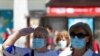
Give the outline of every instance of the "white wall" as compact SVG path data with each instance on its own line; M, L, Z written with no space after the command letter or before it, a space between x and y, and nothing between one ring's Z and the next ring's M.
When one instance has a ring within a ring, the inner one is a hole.
M13 7L13 0L0 0L0 9L12 9Z
M28 6L29 10L45 10L46 9L45 5L46 1L49 1L47 0L28 0ZM0 0L0 9L13 9L13 0Z
M45 10L46 9L45 4L47 0L29 0L29 7L28 5L30 11L31 10L40 10L38 9Z

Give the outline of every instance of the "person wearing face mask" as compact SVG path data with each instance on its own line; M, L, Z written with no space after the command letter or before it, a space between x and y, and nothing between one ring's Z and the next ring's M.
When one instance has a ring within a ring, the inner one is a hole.
M57 56L56 52L51 50L49 50L47 46L48 46L48 39L49 35L47 30L44 28L40 29L34 30L34 33L33 38L34 36L33 42L34 56ZM37 32L37 30L38 30L38 31Z
M58 49L57 52L58 56L70 56L72 52L70 46L70 37L67 31L65 30L62 31L58 34L57 35L55 38L55 44L56 44Z
M36 29L30 28L25 28L20 30L16 32L10 36L9 37L3 44L3 50L4 56L57 56L56 52L55 51L51 51L47 49L47 46L48 42L47 44L48 33L46 29L42 27L37 27ZM18 39L22 36L26 36L32 33L33 33L33 39L32 44L32 48L22 48L14 46L14 44L16 41Z
M75 24L70 27L69 31L71 39L71 46L73 49L73 51L72 56L94 56L93 53L92 47L93 37L91 30L88 24L87 23L79 22ZM98 53L96 56L100 56Z

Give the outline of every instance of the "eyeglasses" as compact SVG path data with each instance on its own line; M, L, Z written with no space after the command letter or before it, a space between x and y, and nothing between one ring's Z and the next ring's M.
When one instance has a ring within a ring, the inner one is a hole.
M82 33L78 33L76 34L73 32L70 33L71 38L75 38L76 35L78 38L84 38L89 35Z

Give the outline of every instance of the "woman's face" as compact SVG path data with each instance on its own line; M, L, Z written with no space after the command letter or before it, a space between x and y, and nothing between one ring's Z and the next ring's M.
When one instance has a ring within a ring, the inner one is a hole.
M43 33L38 31L34 32L34 36L33 34L34 39L37 38L41 38L45 39L45 37Z
M68 41L67 36L63 35L65 34L60 34L59 41L58 39L58 44L59 48L63 50L64 49L67 47Z
M67 41L66 38L67 37L63 34L61 34L60 39L60 40L64 40Z
M46 44L47 40L46 36L43 36L45 35L41 32L36 31L35 33L34 31L33 40L33 48L35 49L39 49L45 47L47 43Z
M78 30L74 30L70 32L71 40L71 44L73 48L80 49L85 47L87 42L88 42L88 36L86 32L82 29L76 29Z

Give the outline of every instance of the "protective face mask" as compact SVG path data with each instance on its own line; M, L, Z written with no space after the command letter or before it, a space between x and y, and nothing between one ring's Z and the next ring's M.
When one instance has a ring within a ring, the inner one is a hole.
M41 48L45 46L45 40L41 38L35 38L37 39L33 39L32 45L33 43L33 49L36 49Z
M71 39L71 44L73 48L81 49L82 48L85 46L85 39L84 38L82 39L77 38L77 36L74 36L76 37Z
M59 48L63 49L66 48L67 42L66 40L62 40L58 41L58 44Z

